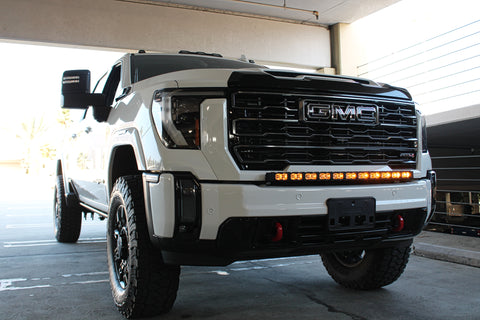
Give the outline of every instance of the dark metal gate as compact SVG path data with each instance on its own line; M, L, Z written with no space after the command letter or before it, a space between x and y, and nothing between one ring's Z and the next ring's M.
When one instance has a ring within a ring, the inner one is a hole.
M446 232L456 233L480 236L480 215L479 211L480 185L480 117L440 124L428 127L428 139L429 149L432 159L433 167L436 171L438 180L437 207L435 214L428 228ZM456 113L464 113L471 116L480 106L473 106L457 110ZM445 113L443 117L449 120L449 115L456 111L450 111Z

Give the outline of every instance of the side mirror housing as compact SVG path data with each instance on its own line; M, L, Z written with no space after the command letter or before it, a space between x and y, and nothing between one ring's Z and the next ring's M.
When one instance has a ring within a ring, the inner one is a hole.
M70 70L63 73L62 82L62 86L61 107L71 109L85 109L90 106L105 106L106 102L105 95L90 93L90 70Z

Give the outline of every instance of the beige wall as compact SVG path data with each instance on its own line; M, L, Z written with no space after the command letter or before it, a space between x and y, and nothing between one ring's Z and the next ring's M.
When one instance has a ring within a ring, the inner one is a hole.
M28 41L130 50L144 49L148 51L175 52L181 49L196 51L218 52L228 57L239 58L241 54L262 63L280 63L317 68L330 66L330 52L329 31L322 27L310 26L245 17L153 5L148 2L139 3L111 0L0 0L0 39Z

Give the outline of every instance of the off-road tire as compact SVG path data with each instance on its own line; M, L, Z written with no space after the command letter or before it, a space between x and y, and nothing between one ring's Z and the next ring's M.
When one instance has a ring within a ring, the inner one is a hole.
M56 183L54 193L54 228L55 236L58 242L69 243L73 243L77 241L80 235L81 230L82 216L81 209L77 202L67 204L65 192L65 187L63 177L62 175L56 175Z
M397 280L403 272L408 262L411 249L411 242L393 247L361 251L347 251L321 254L323 263L330 276L338 283L347 288L365 290L373 290L390 284Z
M130 318L152 316L168 312L172 307L176 297L179 282L180 266L164 264L160 252L152 246L149 238L145 215L142 181L139 176L126 176L118 178L112 190L108 215L107 242L108 267L113 298L118 309L125 317Z

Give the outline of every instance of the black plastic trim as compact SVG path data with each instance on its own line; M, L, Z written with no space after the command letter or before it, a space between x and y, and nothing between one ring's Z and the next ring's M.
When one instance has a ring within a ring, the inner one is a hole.
M198 240L200 234L202 221L201 218L202 214L201 193L201 186L193 175L188 173L174 173L175 199L175 221L174 238L179 239L183 241ZM194 207L195 212L193 213L194 217L193 221L182 221L182 212L189 209L185 205L184 196L186 191L189 196L193 196L195 202Z
M338 250L369 249L394 246L404 243L411 242L414 236L421 232L427 215L425 207L417 209L403 210L387 212L376 212L375 227L367 226L363 229L330 231L327 226L328 220L327 216L258 217L230 218L220 225L217 240L196 240L188 241L172 238L153 238L154 244L161 249L164 261L169 264L223 266L239 260L246 260L306 255ZM284 227L284 237L279 241L272 241L270 227L279 221ZM405 220L405 229L399 232L394 232L394 217L401 213Z

